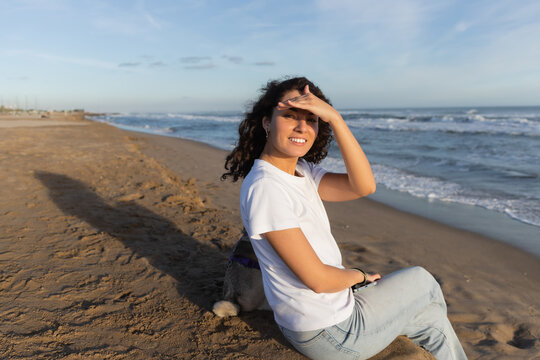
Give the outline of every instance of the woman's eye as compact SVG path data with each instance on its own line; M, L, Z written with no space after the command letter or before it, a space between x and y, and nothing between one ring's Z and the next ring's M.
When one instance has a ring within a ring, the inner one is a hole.
M312 123L318 122L318 118L309 118L308 121L310 122L314 122Z

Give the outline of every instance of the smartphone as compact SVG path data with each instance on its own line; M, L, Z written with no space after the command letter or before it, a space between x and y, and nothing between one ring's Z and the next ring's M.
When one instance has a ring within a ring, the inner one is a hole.
M356 287L358 288L354 287L353 289L353 293L355 293L363 289L373 286L377 285L377 281L373 281L373 282L367 284L361 287Z

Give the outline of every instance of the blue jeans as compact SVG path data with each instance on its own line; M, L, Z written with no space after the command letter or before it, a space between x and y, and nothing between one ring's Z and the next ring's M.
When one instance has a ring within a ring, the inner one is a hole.
M447 311L441 288L431 274L421 267L412 267L395 272L379 280L376 285L362 288L354 295L355 307L351 316L342 322L330 327L311 331L299 332L280 327L284 336L299 352L312 359L367 359L377 354L390 344L399 335L405 335L418 345L423 347L438 359L467 359L462 347L447 317Z

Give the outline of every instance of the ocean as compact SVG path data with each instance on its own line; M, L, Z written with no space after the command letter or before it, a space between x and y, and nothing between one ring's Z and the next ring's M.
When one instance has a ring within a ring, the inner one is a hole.
M369 197L400 209L433 218L440 222L481 233L513 244L540 256L540 107L478 107L474 108L372 109L347 109L340 112L370 160L378 186L377 193ZM106 114L92 119L124 129L200 141L221 149L232 150L237 138L237 129L242 117L242 112L213 112L209 113L138 113ZM326 159L321 165L331 171L345 171L337 144L333 142Z

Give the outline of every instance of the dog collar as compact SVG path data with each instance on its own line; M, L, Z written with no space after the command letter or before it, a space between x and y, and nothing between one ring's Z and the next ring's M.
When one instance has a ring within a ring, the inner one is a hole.
M251 259L239 256L231 255L230 259L228 260L231 262L236 262L246 267L260 270L260 266L259 266L258 262Z

